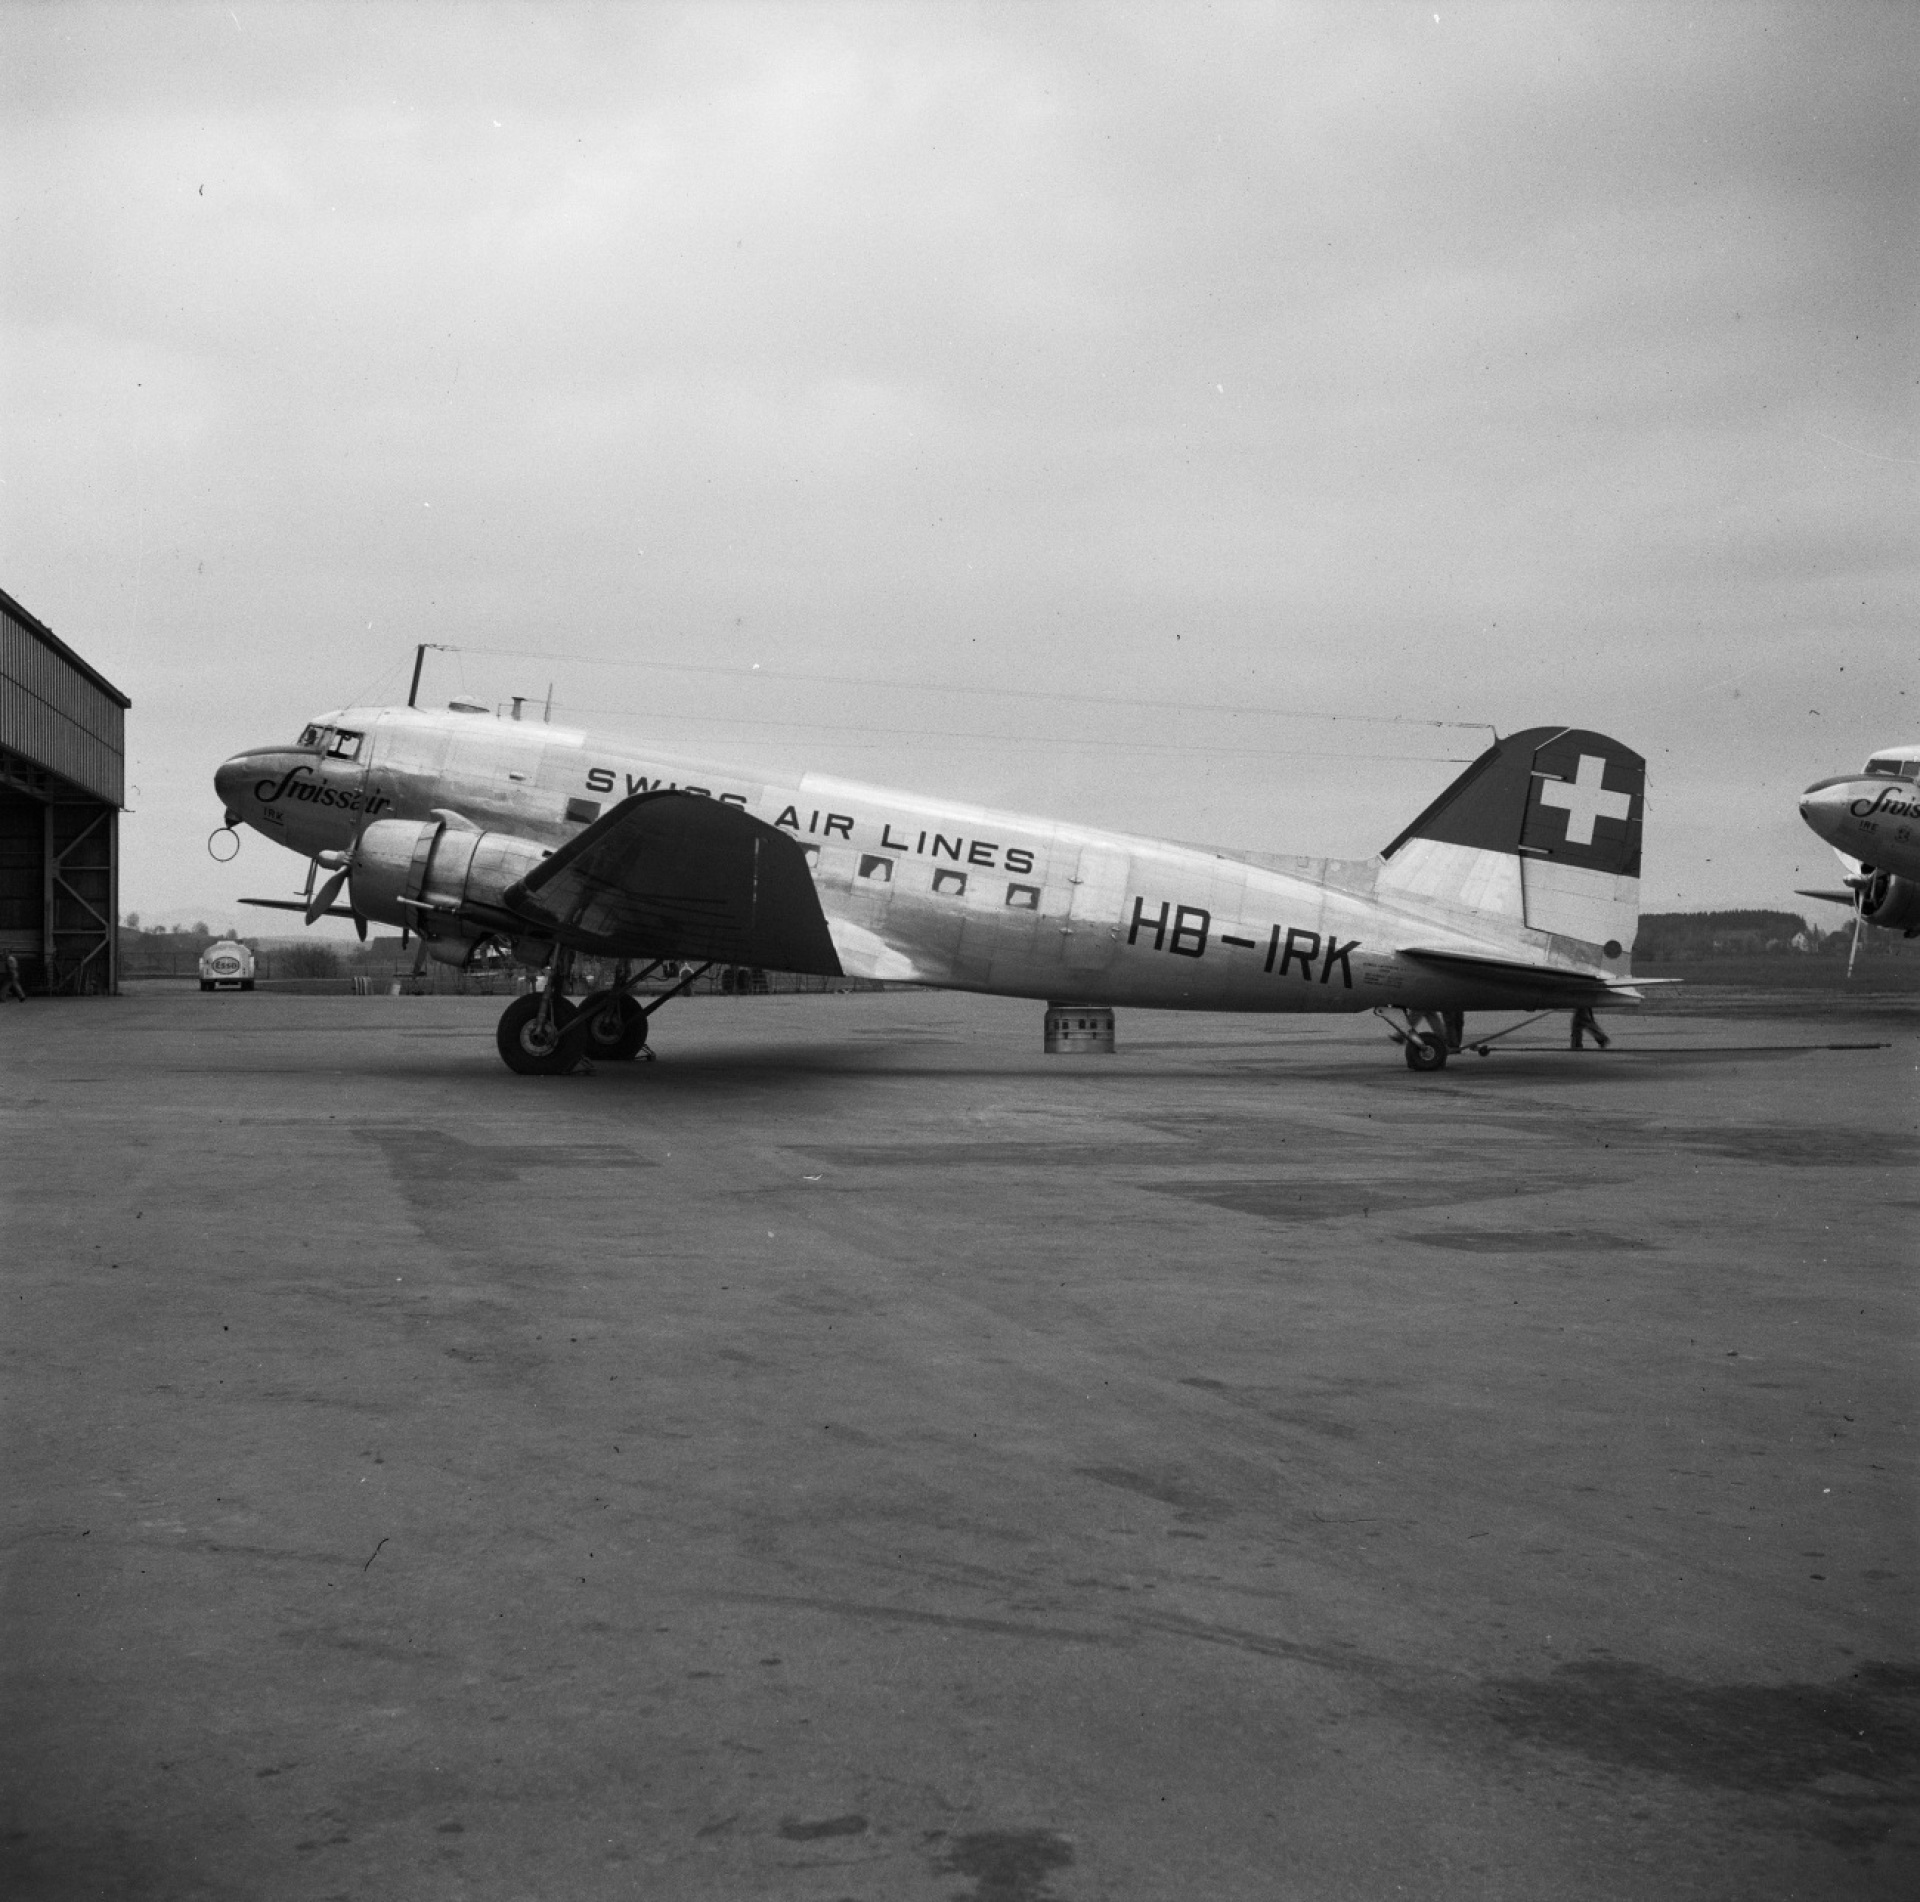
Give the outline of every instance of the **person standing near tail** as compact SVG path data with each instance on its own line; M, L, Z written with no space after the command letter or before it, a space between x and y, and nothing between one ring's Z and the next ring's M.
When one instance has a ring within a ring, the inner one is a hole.
M1610 1039L1600 1027L1593 1009L1587 1005L1575 1009L1572 1014L1570 1047L1576 1051L1584 1048L1583 1035L1591 1035L1597 1048L1604 1050L1610 1047Z
M21 980L18 958L13 952L7 952L4 959L4 980L0 982L0 1001L26 1001L27 994Z

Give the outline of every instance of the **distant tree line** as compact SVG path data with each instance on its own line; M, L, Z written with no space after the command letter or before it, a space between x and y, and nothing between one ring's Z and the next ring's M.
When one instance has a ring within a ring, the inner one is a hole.
M323 939L293 940L212 930L202 921L188 927L139 929L136 914L128 914L119 936L119 966L123 978L197 976L199 959L210 944L229 940L242 943L255 953L259 977L315 978L386 975L396 968L411 969L412 950L402 950L398 935L373 936L365 945Z
M328 938L296 938L212 931L205 925L144 930L136 927L137 914L128 914L120 933L120 973L123 978L197 978L200 957L211 943L234 940L255 953L257 980L366 978L383 990L396 979L411 989L418 944L404 944L397 934L373 934L365 944ZM717 965L697 981L700 994L832 989L882 988L856 979L802 979L739 967ZM504 958L490 958L469 974L429 961L422 983L423 989L448 990L513 988L528 980L526 970ZM612 982L615 968L613 960L577 959L570 990L578 995ZM661 971L645 988L666 988L692 964Z
M1852 922L1845 910L1835 905L1831 922L1813 922L1793 912L1759 909L1642 914L1632 954L1635 966L1731 957L1778 956L1845 956L1852 936ZM1863 938L1877 941L1872 950L1883 953L1902 941L1869 929Z
M1845 910L1835 905L1831 922L1813 921L1788 911L1757 909L1643 914L1632 954L1635 967L1732 957L1846 957L1853 926ZM393 934L374 935L364 944L319 938L303 940L253 935L238 938L255 952L261 978L343 978L362 976L384 980L411 975L416 950ZM213 932L204 924L147 930L136 928L137 914L129 914L120 934L120 970L125 977L194 976L207 945L234 934ZM1870 929L1862 933L1862 956L1920 956L1920 943ZM752 974L725 972L703 980L700 988L755 989ZM579 973L588 984L600 982L604 973L590 962Z

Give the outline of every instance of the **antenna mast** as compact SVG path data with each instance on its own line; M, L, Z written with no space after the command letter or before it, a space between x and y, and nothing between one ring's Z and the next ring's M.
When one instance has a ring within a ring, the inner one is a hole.
M421 678L425 652L430 648L436 651L447 651L445 644L422 642L417 647L407 703L409 708L414 708L417 703L417 693Z

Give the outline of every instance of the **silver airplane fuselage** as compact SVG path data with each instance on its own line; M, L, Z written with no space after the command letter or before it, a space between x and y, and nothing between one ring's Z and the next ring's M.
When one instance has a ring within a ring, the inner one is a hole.
M1383 890L1382 860L1337 860L1209 850L812 774L784 780L669 754L624 738L463 710L351 708L320 716L299 745L250 750L224 762L215 779L229 816L304 857L347 853L370 824L452 815L452 823L557 849L627 797L666 789L731 804L790 836L805 853L841 971L852 976L1077 1003L1254 1012L1448 1011L1509 1008L1527 998L1496 976L1442 972L1402 957L1395 947L1412 943L1490 959L1528 958L1625 974L1623 948L1576 942L1406 885ZM420 927L417 912L360 907L382 924Z

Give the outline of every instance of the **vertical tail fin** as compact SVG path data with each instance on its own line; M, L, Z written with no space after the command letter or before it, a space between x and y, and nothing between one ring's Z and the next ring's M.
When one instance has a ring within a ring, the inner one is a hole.
M1588 730L1549 726L1527 730L1495 743L1382 852L1379 890L1521 928L1579 940L1602 962L1623 960L1637 927L1645 774L1645 759L1615 740Z

